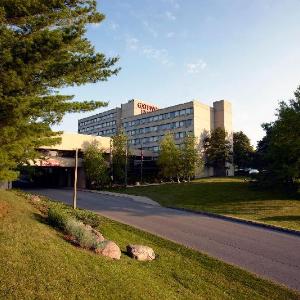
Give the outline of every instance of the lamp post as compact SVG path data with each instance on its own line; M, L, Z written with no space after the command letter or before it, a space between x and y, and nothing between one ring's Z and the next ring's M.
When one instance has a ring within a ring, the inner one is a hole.
M76 209L77 205L77 179L78 163L78 148L76 148L75 151L75 162L74 179L74 184L73 201L73 209Z

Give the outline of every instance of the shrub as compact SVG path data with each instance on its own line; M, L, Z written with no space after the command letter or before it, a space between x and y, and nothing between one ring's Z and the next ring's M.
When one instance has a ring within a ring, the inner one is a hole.
M97 248L97 243L96 236L82 223L77 221L72 218L70 218L67 222L65 229L66 229L66 232L74 237L81 247L90 249L94 249Z
M49 224L62 230L64 230L66 229L66 225L68 221L69 217L66 213L61 210L57 208L49 208L48 213L48 220Z
M99 216L94 213L91 212L78 209L79 210L75 210L73 213L75 217L83 222L83 223L88 224L93 227L98 227L100 224L100 220Z

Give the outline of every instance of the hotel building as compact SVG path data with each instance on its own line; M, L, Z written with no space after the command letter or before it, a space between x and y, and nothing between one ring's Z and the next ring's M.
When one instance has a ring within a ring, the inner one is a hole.
M159 143L163 136L168 132L172 132L174 135L175 143L180 147L183 142L186 135L192 134L197 138L200 146L202 140L208 132L218 127L224 128L228 133L232 137L232 116L231 103L225 100L215 101L212 107L201 103L196 100L164 108L160 108L152 104L137 99L133 99L122 105L113 109L82 119L78 120L78 133L83 134L103 136L114 136L122 127L128 136L130 148L135 148L149 150L155 153L159 152ZM228 175L234 175L231 166L228 171ZM210 175L213 170L205 170L206 175Z

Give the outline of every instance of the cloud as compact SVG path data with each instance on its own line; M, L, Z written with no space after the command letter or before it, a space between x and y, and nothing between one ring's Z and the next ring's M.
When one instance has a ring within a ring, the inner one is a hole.
M187 73L193 74L198 73L205 69L207 65L206 62L205 62L201 59L196 62L197 63L192 63L186 64L186 67Z
M132 37L128 37L127 39L126 37L126 45L128 49L133 50L137 50L139 47L139 40L136 38Z
M179 9L180 7L180 6L177 0L164 0L162 1L169 4L175 9Z
M158 38L158 34L156 30L154 29L153 28L149 23L150 22L144 21L143 20L143 25L145 28L152 36L156 38L157 36Z
M158 49L151 46L148 46L142 45L138 39L134 37L127 37L126 40L126 48L132 51L135 51L141 55L145 56L146 58L155 60L164 65L168 66L172 66L173 64L169 55L168 51L165 49Z
M168 19L172 21L175 21L176 20L176 16L171 12L170 11L166 11L165 14L165 15L167 18Z
M173 32L168 32L166 35L167 38L171 38L175 36L175 33Z
M164 65L170 66L173 65L170 58L168 51L165 49L157 49L150 46L146 46L142 48L142 54L143 54L148 58L153 59Z
M115 31L116 30L119 28L119 24L118 24L114 22L110 22L110 26L111 30Z

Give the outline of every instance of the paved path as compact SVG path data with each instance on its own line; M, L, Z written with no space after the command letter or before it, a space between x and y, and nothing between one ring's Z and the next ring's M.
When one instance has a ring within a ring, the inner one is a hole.
M136 227L208 254L224 261L235 265L264 277L285 285L296 290L300 291L300 237L253 226L182 211L136 202L127 197L119 197L80 191L78 195L78 207L93 210L107 217ZM72 190L40 189L33 192L71 204L72 198Z

